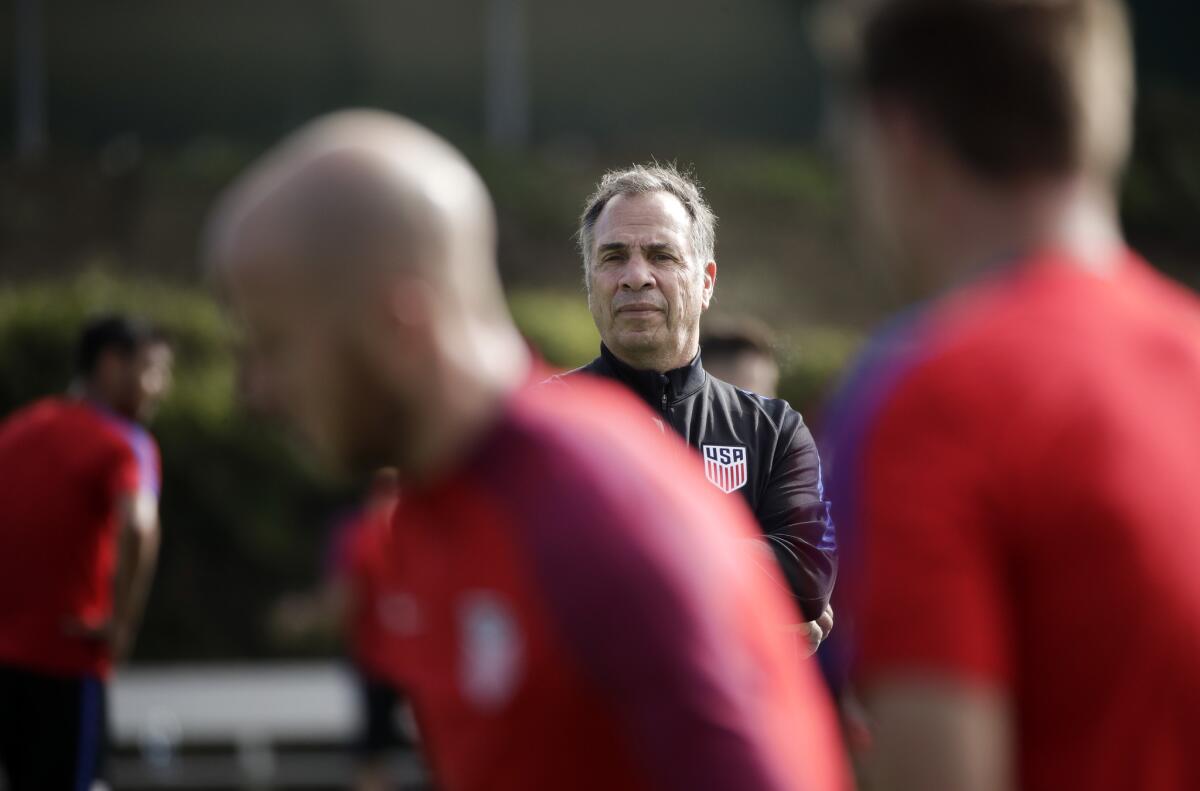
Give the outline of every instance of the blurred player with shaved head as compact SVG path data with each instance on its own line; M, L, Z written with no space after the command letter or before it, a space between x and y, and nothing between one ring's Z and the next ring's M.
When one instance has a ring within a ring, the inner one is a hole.
M1116 186L1129 146L1133 77L1128 31L1122 7L1110 0L897 0L871 6L855 74L861 105L859 164L881 229L895 242L904 282L927 301L879 334L848 384L835 437L832 481L853 571L858 681L875 726L871 789L1200 789L1200 486L1200 301L1156 272L1124 244L1118 224Z
M752 540L753 520L740 504L705 489L698 461L651 426L631 431L643 406L604 382L560 392L528 385L540 379L507 312L495 264L495 220L486 188L461 154L427 129L383 113L350 112L319 120L297 133L250 170L227 195L214 218L209 258L247 335L250 394L285 415L325 459L361 472L389 464L399 469L405 492L394 525L391 570L406 603L392 628L400 648L397 675L411 695L440 788L455 789L619 788L827 789L844 787L840 751L819 685L786 644L787 601L761 573L740 563L728 544Z

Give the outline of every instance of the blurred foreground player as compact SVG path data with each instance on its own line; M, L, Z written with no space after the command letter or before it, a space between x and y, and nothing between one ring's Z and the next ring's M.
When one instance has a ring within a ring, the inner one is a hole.
M77 383L68 397L45 398L9 416L0 426L0 774L6 775L10 791L51 791L90 788L99 775L106 741L105 683L114 662L122 659L131 648L153 573L159 541L157 507L160 473L157 446L143 426L170 384L171 351L160 335L146 325L121 317L107 317L88 324L79 342Z
M1200 303L1161 276L1124 245L1117 225L1115 187L1128 146L1132 83L1128 33L1121 8L1108 0L902 0L881 5L865 29L858 81L864 96L863 151L874 196L907 256L910 285L925 293L956 284L878 336L852 383L834 459L836 501L854 506L842 519L855 575L863 575L854 624L860 637L857 676L876 727L871 789L1200 789L1200 504Z
M392 564L408 595L397 671L412 699L439 786L449 789L822 789L842 787L843 775L831 714L815 679L784 641L788 607L783 595L727 545L751 538L754 528L741 503L711 490L691 453L653 428L637 401L603 383L583 384L564 400L558 389L526 387L539 377L507 312L495 266L494 210L478 176L457 151L422 127L385 113L354 112L319 120L287 141L244 177L217 211L212 240L212 262L246 328L259 399L282 410L325 458L362 471L396 465L404 492L393 531Z

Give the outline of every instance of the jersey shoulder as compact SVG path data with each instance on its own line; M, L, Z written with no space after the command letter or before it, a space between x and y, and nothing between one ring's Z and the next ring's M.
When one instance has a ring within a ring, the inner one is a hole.
M60 446L69 444L73 453L88 452L119 451L129 445L116 423L116 418L111 419L86 403L66 398L51 396L39 400L19 409L6 418L0 426L0 447L12 453L19 450L51 453L59 451Z
M779 435L790 436L796 433L804 424L801 414L784 399L764 396L738 387L707 373L708 387L713 401L734 416L758 418L757 424Z
M1086 389L1112 376L1114 361L1124 354L1134 363L1147 344L1176 342L1194 348L1200 325L1200 303L1130 252L1108 274L1091 272L1048 255L1030 259L1015 270L953 293L929 309L911 335L921 352L911 358L905 379L912 383L970 391L982 399L991 396L1013 406L1043 404L1038 395L1052 398L1069 386Z
M574 385L581 377L585 379L589 376L598 377L610 377L611 373L603 357L597 357L588 364L548 377L539 384L544 385Z
M497 440L507 460L499 464L493 456L480 476L511 508L536 511L535 521L571 519L606 525L605 530L632 533L642 530L660 531L662 523L684 514L705 521L705 510L732 508L711 492L698 459L678 435L662 429L649 408L622 385L601 378L580 377L572 381L570 392L544 387L529 388L515 398L508 411L503 439ZM743 517L742 513L733 509L728 518L736 525Z

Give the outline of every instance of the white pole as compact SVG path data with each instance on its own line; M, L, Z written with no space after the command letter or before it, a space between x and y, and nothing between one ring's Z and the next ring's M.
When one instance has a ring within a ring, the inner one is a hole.
M529 142L531 127L531 108L526 59L526 34L524 14L524 0L488 0L486 52L485 115L487 140L494 146L506 148L521 148Z
M16 143L18 160L29 162L35 161L43 154L46 147L44 37L42 21L41 0L16 0L16 108Z

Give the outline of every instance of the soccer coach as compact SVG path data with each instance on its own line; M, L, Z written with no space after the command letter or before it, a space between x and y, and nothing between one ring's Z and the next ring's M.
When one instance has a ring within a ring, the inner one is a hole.
M565 375L567 379L585 373L620 381L644 399L659 417L660 427L669 425L702 454L709 482L731 496L743 495L760 524L765 539L806 622L814 646L832 628L832 611L827 608L837 569L835 536L823 490L820 461L813 438L799 414L785 401L748 392L711 376L703 369L699 345L701 316L712 300L717 270L714 254L716 217L693 179L672 166L635 166L606 174L586 204L578 233L590 309L602 340L599 358Z

